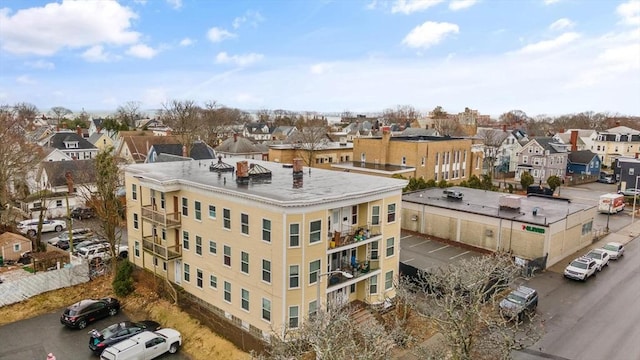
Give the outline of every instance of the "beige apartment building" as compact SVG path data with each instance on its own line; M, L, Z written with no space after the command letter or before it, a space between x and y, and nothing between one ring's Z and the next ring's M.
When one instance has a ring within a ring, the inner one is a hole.
M300 158L304 160L305 165L317 168L331 169L331 165L337 163L351 162L353 159L353 143L343 142L334 142L311 145L301 144L278 144L269 146L269 160L285 164L292 164L294 158ZM307 164L309 156L311 159L311 164Z
M384 176L401 175L408 179L412 177L438 181L443 180L455 184L468 179L472 175L480 176L482 172L483 152L481 147L477 147L472 144L472 139L434 136L392 136L388 130L384 128L382 137L370 138L354 138L353 164L335 164L331 167L353 172Z
M265 161L227 158L209 166L193 161L130 165L126 169L128 235L131 261L138 266L153 272L180 286L214 312L255 335L267 338L271 332L299 327L306 317L329 302L337 305L359 300L369 304L384 304L386 300L395 296L394 285L398 270L400 231L400 209L402 190L407 181L303 167L299 158L290 166Z

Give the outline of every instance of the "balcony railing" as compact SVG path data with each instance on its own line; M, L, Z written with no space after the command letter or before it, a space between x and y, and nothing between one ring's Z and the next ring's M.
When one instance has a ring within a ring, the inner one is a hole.
M379 240L381 236L381 225L364 225L362 226L356 226L351 228L348 232L344 233L337 231L330 235L328 243L329 244L328 251L329 254L353 248Z
M338 272L328 277L327 292L330 292L339 288L353 284L366 279L372 276L380 273L379 261L375 260L363 262L363 266L358 269L356 268L348 268L336 269L333 271L339 270L347 272L354 276L351 278L347 278Z
M162 244L154 241L155 237L151 236L143 237L143 250L165 260L170 260L181 257L181 248L179 244L168 246Z
M181 217L179 212L168 213L165 211L161 211L155 210L153 205L144 205L142 208L142 219L163 227L164 228L173 228L181 226Z

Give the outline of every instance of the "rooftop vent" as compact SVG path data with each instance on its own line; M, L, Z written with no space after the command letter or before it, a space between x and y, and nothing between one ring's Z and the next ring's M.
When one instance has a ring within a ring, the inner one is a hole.
M233 172L234 168L233 166L222 162L222 157L220 156L218 157L218 161L216 164L212 163L209 168L210 172L216 172L220 173L229 172Z
M499 199L499 205L501 209L519 209L521 206L521 197L517 196L509 195L504 195L506 196L501 196Z

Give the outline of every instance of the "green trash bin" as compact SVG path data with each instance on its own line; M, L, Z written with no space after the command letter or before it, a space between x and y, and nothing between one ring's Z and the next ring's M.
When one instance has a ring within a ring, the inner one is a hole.
M4 265L4 261L2 256L0 256L0 266L3 266Z

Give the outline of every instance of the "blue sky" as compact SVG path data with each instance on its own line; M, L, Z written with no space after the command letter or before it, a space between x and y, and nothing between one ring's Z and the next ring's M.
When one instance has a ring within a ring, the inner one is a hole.
M254 0L207 0L53 1L0 0L0 104L31 102L42 110L59 105L75 110L110 111L129 101L139 101L144 109L160 108L168 100L193 100L201 104L214 100L224 105L246 109L280 109L329 112L375 112L408 104L424 112L440 105L450 112L458 112L468 107L496 116L512 109L521 109L530 115L547 114L554 115L592 110L640 116L640 0L333 0Z

